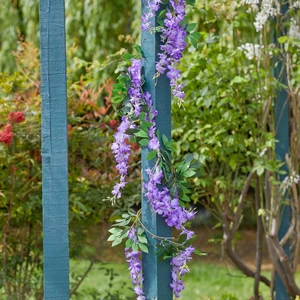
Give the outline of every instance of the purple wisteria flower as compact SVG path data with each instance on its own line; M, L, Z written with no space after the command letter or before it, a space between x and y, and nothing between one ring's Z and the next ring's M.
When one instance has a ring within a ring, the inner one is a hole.
M170 286L173 290L176 297L180 299L180 293L184 288L183 280L181 279L183 275L189 272L189 270L187 264L192 258L191 254L195 251L195 247L190 246L186 248L186 249L176 256L172 258L171 263L172 267L172 282Z
M142 66L142 61L139 59L131 59L131 65L128 69L128 74L131 78L131 86L128 90L128 93L130 97L130 102L132 106L131 112L134 113L134 117L139 117L140 113L141 113L143 100L142 87L143 82L142 81L142 72L141 74Z
M125 180L128 172L128 162L130 154L130 146L126 142L131 136L125 133L130 129L135 128L133 121L132 114L135 118L139 118L143 105L147 106L154 118L157 114L156 110L152 109L151 95L148 92L142 93L142 60L133 58L131 61L131 65L128 69L128 75L131 79L131 86L128 90L129 100L131 104L131 109L129 114L122 117L122 120L114 136L115 141L112 145L111 149L114 154L117 163L116 167L120 175L120 182L114 186L112 193L117 199L121 198L123 190L127 183ZM158 140L155 134L156 127L152 126L149 131L149 137L150 141L149 145L149 149L153 150L157 150L159 146ZM149 118L148 116L148 120L151 121Z
M130 154L130 146L126 144L126 140L130 137L126 132L132 125L132 121L125 116L123 116L120 125L117 130L114 136L115 141L112 145L111 149L114 154L117 163L116 167L119 172L120 176L120 182L115 185L113 189L112 193L116 198L120 198L123 190L127 182L125 180L128 170L128 162Z
M132 279L132 283L134 286L134 291L137 296L137 300L146 300L146 298L144 295L142 287L143 280L144 280L142 272L142 265L140 259L141 252L139 251L135 251L131 248L127 248L125 249L126 261L127 261L129 265L130 277ZM133 240L134 242L138 243L138 241L136 237L136 229L134 226L133 228L129 230L128 237L129 238Z
M142 30L149 30L151 25L151 19L154 15L159 9L162 2L161 0L147 0L148 4L147 9L148 7L148 12L143 15L141 19L141 26Z
M145 195L150 203L155 212L165 218L165 222L171 227L174 227L179 230L189 220L193 219L194 215L193 211L186 210L186 209L180 206L178 198L172 198L167 188L166 187L160 188L161 183L163 176L163 172L157 167L152 171L149 169L145 170L149 177L149 181L143 185L145 191Z
M161 28L161 37L162 43L160 47L162 52L158 54L159 60L156 65L156 71L160 74L167 72L167 75L170 80L173 95L181 101L184 99L183 84L179 84L179 80L181 76L180 72L176 67L181 58L186 47L185 36L186 38L186 29L182 22L184 19L186 14L185 10L186 4L186 0L170 0L170 7L167 11L164 22L164 27ZM149 30L150 26L150 20L159 8L160 1L152 1L148 0L149 11L142 16L142 30Z
M188 210L180 206L178 198L172 198L167 188L164 187L160 189L161 182L163 177L163 172L157 167L153 170L147 169L146 171L149 177L149 181L143 185L145 191L145 195L155 212L165 218L165 222L171 227L182 230L182 234L186 234L188 240L194 236L194 232L185 228L184 225L187 221L193 219L194 215L194 211ZM191 245L178 255L172 258L171 264L172 266L172 282L170 286L173 290L176 297L180 298L180 292L184 289L184 285L181 279L184 274L188 272L187 263L191 259L191 255L195 250Z
M158 150L160 145L157 137L156 136L155 116L157 116L157 111L153 109L152 104L151 96L149 92L142 93L142 61L139 59L131 59L131 65L128 69L128 73L131 78L131 86L128 91L130 97L129 101L132 105L131 113L133 113L135 117L139 117L141 113L143 106L146 106L148 110L148 113L146 113L146 120L151 122L154 124L149 129L148 135L150 140L148 146L149 150Z

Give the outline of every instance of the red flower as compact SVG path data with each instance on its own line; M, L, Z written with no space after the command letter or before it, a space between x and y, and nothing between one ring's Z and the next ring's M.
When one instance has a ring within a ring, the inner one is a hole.
M8 117L9 122L14 123L20 123L24 121L25 121L25 117L23 112L22 111L18 111L16 112L11 112Z
M110 120L108 124L113 130L116 130L118 126L117 123L117 121L115 120Z
M1 130L0 133L0 142L2 142L6 144L8 146L9 146L13 138L14 134L12 131L12 126L9 124L7 124L2 132Z

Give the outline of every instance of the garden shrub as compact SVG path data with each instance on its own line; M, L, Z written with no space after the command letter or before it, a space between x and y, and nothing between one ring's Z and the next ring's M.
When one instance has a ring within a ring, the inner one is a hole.
M31 44L21 43L15 55L18 70L12 75L5 73L0 73L0 225L3 229L0 233L2 251L0 251L0 265L1 269L0 292L8 296L19 295L24 299L30 297L37 299L42 299L42 216L41 177L40 126L41 118L40 103L39 54L36 48ZM96 90L91 89L87 75L76 82L69 82L68 93L68 101L69 170L70 232L71 258L78 257L94 258L94 253L88 249L87 237L89 225L99 224L108 220L112 212L109 202L102 201L110 194L116 174L112 161L113 158L110 149L113 134L119 121L112 112L110 100L113 82L109 80ZM138 202L139 183L134 179L124 192L128 197L126 203L120 203L118 207L114 209L116 214L124 209L123 205L127 209ZM132 176L139 178L140 174L136 167L132 167ZM133 165L138 158L132 158Z

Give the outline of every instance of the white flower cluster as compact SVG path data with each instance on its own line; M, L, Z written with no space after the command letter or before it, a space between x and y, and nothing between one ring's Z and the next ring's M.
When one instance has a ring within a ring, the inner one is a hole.
M241 4L245 4L250 6L251 10L252 11L257 12L255 19L254 25L256 29L257 32L261 31L268 19L280 15L280 4L278 0L241 0Z
M258 11L259 9L259 0L241 0L241 5L249 5L250 7L250 11L246 11L248 12L253 11Z
M293 1L293 3L291 5L292 8L300 9L300 1L296 0L298 1Z
M247 44L242 45L236 49L243 51L248 60L252 60L254 58L259 59L261 55L262 51L262 49L265 47L262 45L249 43L245 43Z
M284 177L286 178L282 181L281 188L284 192L294 184L298 184L300 180L300 176L294 171L293 172L290 176Z
M300 39L300 26L299 26L294 18L291 18L290 26L288 35L291 37L295 38L296 39Z

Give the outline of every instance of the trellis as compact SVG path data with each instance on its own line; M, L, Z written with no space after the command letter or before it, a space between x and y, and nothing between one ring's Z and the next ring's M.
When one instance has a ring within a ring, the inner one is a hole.
M69 299L69 251L68 228L68 172L67 113L66 61L65 20L64 0L40 0L41 63L42 99L42 145L43 167L43 215L44 249L44 300L57 299ZM160 76L157 85L153 85L153 79L160 40L159 33L153 34L143 31L142 38L143 61L145 81L145 90L150 92L155 108L158 112L157 123L157 129L169 138L171 134L171 103L170 88L168 80L165 76ZM166 260L159 262L155 254L155 247L149 247L149 254L143 254L144 285L144 291L147 299L172 300L172 291L169 286L171 281L170 263ZM276 153L278 158L285 162L285 156L289 151L289 131L287 95L283 89L279 95L276 107L276 114L277 138L279 142L276 147ZM171 236L171 230L161 217L152 212L144 196L142 202L142 212L143 222L152 233L161 236ZM289 299L286 290L277 275L276 280L276 300L282 300ZM282 226L279 234L283 236L289 226L290 215L289 208L285 208ZM142 165L143 171L150 165L147 159L148 151L145 147L142 151ZM142 0L142 10L146 10L147 0ZM149 243L154 246L157 241L149 236ZM156 16L151 21L156 24ZM142 173L145 181L146 174Z

